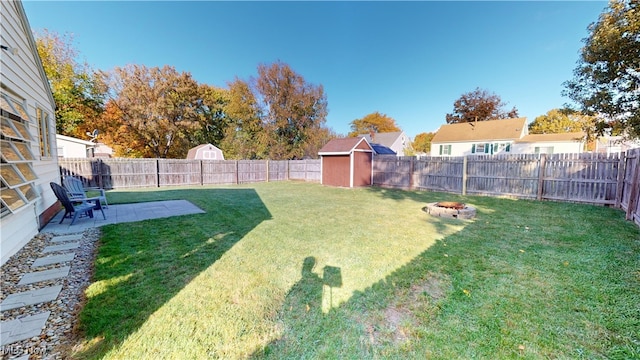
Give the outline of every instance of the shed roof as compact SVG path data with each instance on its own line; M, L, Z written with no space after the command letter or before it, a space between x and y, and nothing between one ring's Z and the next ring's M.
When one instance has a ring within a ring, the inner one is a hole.
M585 133L581 132L571 132L569 133L547 134L531 134L527 135L516 141L521 143L538 142L558 142L579 141L583 141L585 137Z
M345 155L349 154L354 150L364 141L364 142L369 150L364 150L373 152L373 149L367 140L363 137L349 137L347 138L340 138L331 140L324 146L319 150L319 155Z
M514 118L510 119L504 119L462 123L450 124L442 125L433 138L431 143L456 142L481 141L486 140L515 140L521 137L526 126L526 118Z
M366 134L358 135L366 138L369 143L373 143L380 144L387 147L391 147L398 139L403 133L402 131L398 132L392 132L374 133L373 140L370 133Z

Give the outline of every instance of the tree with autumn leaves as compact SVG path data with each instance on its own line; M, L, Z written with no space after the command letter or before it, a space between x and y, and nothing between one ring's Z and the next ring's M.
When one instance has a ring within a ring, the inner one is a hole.
M332 136L331 131L325 128L326 102L322 87L307 83L302 76L294 72L287 64L277 62L269 65L261 64L258 68L258 77L246 81L237 79L230 83L228 90L197 83L189 73L179 73L173 67L152 68L136 65L115 69L109 76L110 91L113 95L108 104L118 110L105 113L119 118L103 121L102 125L111 124L104 132L117 132L112 125L126 133L126 142L121 145L119 139L113 139L117 155L127 156L183 158L191 147L204 143L218 144L229 159L291 159L317 155L317 150Z
M73 38L69 35L61 35L54 32L49 32L45 30L35 34L36 40L36 46L52 89L56 107L55 112L57 133L64 135L80 137L87 131L94 130L86 126L97 120L104 109L105 87L98 73L93 70L85 63L79 63L76 59L78 55L72 44Z
M214 88L198 84L189 73L180 73L170 66L149 68L139 65L132 65L122 68L116 68L109 76L108 84L112 95L110 102L117 110L118 119L114 123L127 132L129 148L120 148L128 155L162 158L179 158L184 157L193 144L202 141L210 141L218 142L221 138L223 124L217 110L221 102L222 92Z
M259 64L258 76L248 80L236 79L228 84L226 89L198 83L188 72L179 72L171 66L149 68L143 65L131 65L116 68L109 72L94 71L75 62L77 54L71 45L71 38L47 32L36 34L38 48L45 70L52 84L57 105L56 118L58 133L83 138L87 131L100 130L100 141L113 147L117 156L134 157L184 158L190 148L203 143L217 144L230 159L291 159L317 156L317 152L335 133L326 127L327 101L322 86L309 83L286 63Z
M454 109L452 113L446 114L446 121L448 124L501 119L514 118L518 118L518 110L514 107L510 110L505 109L506 103L496 94L484 89L476 88L475 90L462 94L454 103Z
M358 119L352 120L350 124L351 132L347 135L350 137L355 137L364 134L368 134L373 131L377 133L396 132L401 130L394 119L386 115L379 112L375 112Z

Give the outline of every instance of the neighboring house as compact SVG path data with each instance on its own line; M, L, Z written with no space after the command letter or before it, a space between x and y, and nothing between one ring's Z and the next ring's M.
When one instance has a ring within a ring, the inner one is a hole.
M582 152L584 145L584 134L580 133L558 134L541 134L529 135L526 117L451 124L442 125L431 141L431 156L451 156L484 155L506 153L545 153Z
M624 152L631 149L640 147L640 140L636 139L634 140L626 139L622 136L601 136L596 141L595 152L611 154L609 153L617 153Z
M111 158L113 155L113 148L112 148L105 144L100 142L96 142L98 143L95 143L95 147L93 150L93 156L96 157L104 157Z
M56 134L58 158L83 158L106 157L111 157L113 153L112 148L102 143L97 143L72 137Z
M1 137L0 242L1 263L3 264L29 241L55 214L60 208L49 182L60 182L55 133L55 105L50 86L37 51L36 44L21 1L1 1L0 6L0 46L0 97Z
M512 152L515 153L542 153L546 154L561 153L579 153L583 152L585 145L585 134L581 132L574 132L570 133L548 134L529 134L515 141Z
M224 160L224 158L222 150L211 144L202 144L190 149L187 155L187 159L208 160Z
M404 132L400 131L401 132L396 132L378 133L372 132L368 134L358 135L365 138L374 149L379 148L381 152L375 151L379 154L390 154L387 149L389 149L398 156L404 156L411 148L411 140Z
M57 148L57 152L59 157L66 158L86 158L93 157L93 149L95 148L95 144L93 142L80 139L72 137L56 134Z

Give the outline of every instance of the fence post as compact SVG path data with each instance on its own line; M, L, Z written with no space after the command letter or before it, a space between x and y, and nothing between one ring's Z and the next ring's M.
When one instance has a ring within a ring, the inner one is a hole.
M410 173L409 184L409 188L410 190L414 188L414 168L414 156L413 156L411 157L410 158Z
M630 196L627 207L626 216L626 220L634 220L634 215L637 211L638 189L639 185L638 183L639 179L638 174L640 171L640 160L637 154L633 161L634 162L633 169L633 173L631 177L631 183Z
M200 160L200 185L202 186L204 185L204 181L203 164L203 160Z
M618 208L622 208L622 200L624 184L624 179L626 171L625 166L628 152L620 152L619 155L618 169L617 180L616 194L615 207Z
M98 159L98 164L97 174L98 180L96 185L101 189L105 188L103 187L102 170L102 160L100 159Z
M269 182L269 161L267 158L266 163L266 182Z
M160 187L160 172L159 163L159 159L156 159L156 175L157 187Z
M538 185L537 192L537 200L540 201L542 200L543 189L544 177L546 162L546 154L540 154L539 167Z
M239 184L239 160L235 160L236 170L236 185Z
M467 189L467 181L468 175L467 171L468 161L468 157L466 156L463 157L462 182L462 195L466 195Z

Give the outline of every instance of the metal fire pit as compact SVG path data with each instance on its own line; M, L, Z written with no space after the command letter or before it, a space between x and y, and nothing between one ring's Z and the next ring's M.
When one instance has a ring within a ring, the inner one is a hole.
M427 206L423 207L423 211L424 211L433 216L463 219L470 219L476 216L476 211L475 207L463 203L455 202L435 202L427 204Z

